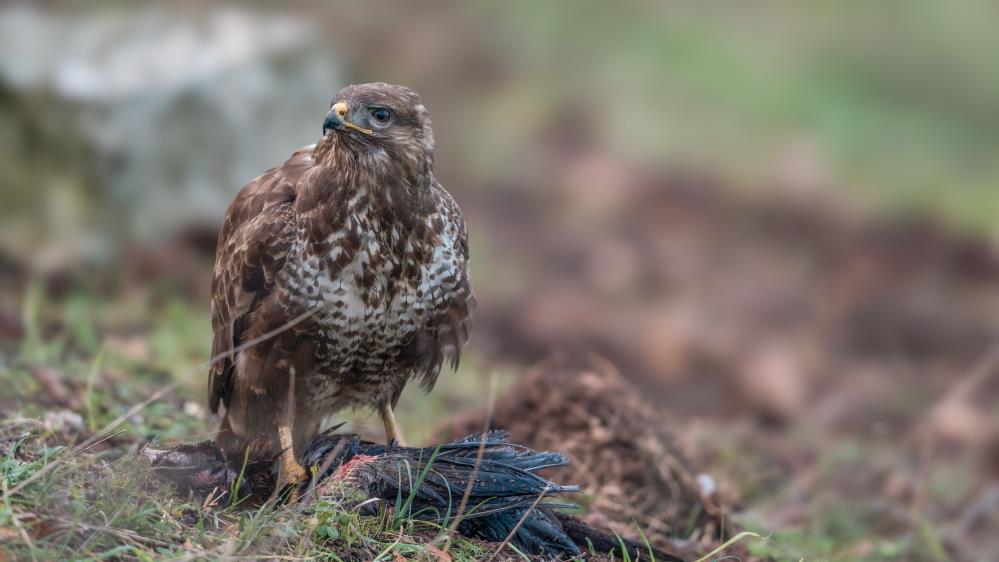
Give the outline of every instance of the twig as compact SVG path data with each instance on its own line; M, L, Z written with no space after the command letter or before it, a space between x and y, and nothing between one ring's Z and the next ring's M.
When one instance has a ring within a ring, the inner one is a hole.
M238 353L276 336L291 328L312 316L329 305L326 303L321 303L309 309L281 325L255 338L253 338L237 346L235 346L212 357L207 361L197 367L196 371L209 367L221 360L234 357Z
M86 447L77 451L72 454L71 458L74 458L85 452L90 449L107 441L116 437L126 432L127 431L123 429L118 431L90 444Z

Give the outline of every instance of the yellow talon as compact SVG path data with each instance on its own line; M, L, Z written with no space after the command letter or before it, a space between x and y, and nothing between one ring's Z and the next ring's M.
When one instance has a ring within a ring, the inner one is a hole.
M273 494L280 494L287 485L297 485L309 479L309 472L296 460L293 449L292 434L290 427L282 422L277 430L282 448L278 478ZM289 498L289 503L295 503L298 498L297 490L293 490Z

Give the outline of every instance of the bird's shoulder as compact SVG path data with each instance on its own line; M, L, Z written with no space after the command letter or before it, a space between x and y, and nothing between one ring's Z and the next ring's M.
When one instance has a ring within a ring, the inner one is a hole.
M296 225L294 206L301 183L315 165L312 158L313 145L296 150L282 165L267 171L244 186L228 207L217 244L212 289L211 309L213 332L213 356L218 357L230 352L241 339L246 326L244 320L255 307L271 293L279 273L284 268L296 239ZM213 411L231 390L232 357L213 363L210 379L210 395Z
M281 165L268 170L245 185L238 193L228 208L223 229L223 235L227 228L237 227L263 212L271 212L283 205L293 202L307 173L316 166L311 154L315 145L299 148Z
M296 224L294 206L302 185L315 165L312 156L315 144L299 148L281 165L268 170L245 185L229 205L219 236L216 252L214 297L225 298L225 292L235 286L251 290L263 288L253 281L261 277L270 277L280 266L294 241ZM237 283L240 277L249 278Z

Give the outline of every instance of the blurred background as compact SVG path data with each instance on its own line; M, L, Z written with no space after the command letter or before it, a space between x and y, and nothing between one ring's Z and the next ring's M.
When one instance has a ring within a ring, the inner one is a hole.
M98 428L157 386L175 380L186 422L178 422L176 409L153 410L142 431L161 436L207 435L215 423L205 409L203 364L210 352L209 293L215 238L227 205L243 184L317 138L332 95L345 84L374 81L405 84L421 92L434 120L438 178L454 195L467 216L479 309L470 349L459 373L444 375L433 395L407 390L399 408L411 441L429 443L452 413L484 407L490 372L508 389L538 360L610 364L650 407L668 414L675 443L742 525L776 535L753 553L783 559L990 560L999 555L999 347L999 36L995 32L999 6L989 1L773 2L374 2L289 4L12 2L0 8L0 366L13 382L0 392L2 410L52 412L52 392L88 388L83 421ZM352 427L377 434L377 420L351 412Z

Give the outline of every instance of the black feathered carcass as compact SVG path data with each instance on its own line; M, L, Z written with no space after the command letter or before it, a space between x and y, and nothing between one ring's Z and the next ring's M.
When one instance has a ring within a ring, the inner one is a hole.
M445 526L454 520L467 489L468 498L456 529L461 535L498 543L510 537L510 543L522 552L553 558L580 557L590 552L619 554L626 548L631 559L649 559L649 545L623 539L591 527L563 511L577 507L560 499L579 490L576 486L562 486L536 474L540 470L569 463L560 453L540 452L509 442L507 432L495 430L446 444L427 448L391 447L361 440L359 436L327 432L316 437L305 451L300 463L312 469L312 477L302 492L303 497L328 495L346 487L360 499L356 505L363 514L376 514L382 504L406 511L401 516ZM146 449L156 475L201 496L235 491L240 497L266 498L274 487L273 459L261 459L251 450L241 458L227 458L211 441L164 450ZM677 557L652 548L656 561L681 561Z

